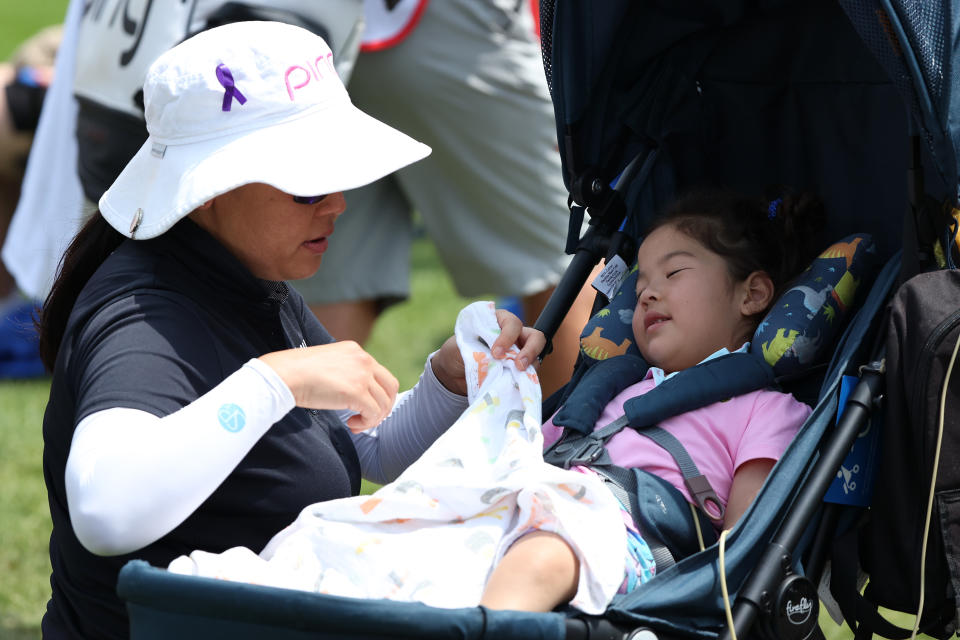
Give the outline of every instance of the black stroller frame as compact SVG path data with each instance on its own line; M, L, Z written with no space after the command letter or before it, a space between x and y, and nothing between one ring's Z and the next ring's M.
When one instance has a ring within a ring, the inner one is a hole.
M931 266L933 244L948 226L940 205L958 206L955 142L960 142L950 123L952 52L960 38L951 6L920 5L904 0L765 0L758 2L718 0L685 3L626 0L542 0L541 23L544 64L553 99L565 181L570 193L571 224L567 250L572 264L535 326L552 336L597 262L618 255L632 263L637 241L651 216L680 190L707 182L757 194L770 184L817 191L828 205L830 238L862 230L873 234L886 264L841 339L831 362L824 365L815 411L727 542L727 569L718 571L716 546L688 558L628 596L615 598L605 617L490 611L479 608L446 611L411 603L363 601L178 576L133 561L122 570L118 589L130 612L132 637L413 638L820 638L816 614L817 588L838 522L849 518L841 507L824 507L823 497L858 433L880 406L886 364L877 338L884 305L899 282ZM852 371L861 378L834 428L839 377ZM725 578L734 605L728 619L718 588ZM811 615L797 616L800 601L811 603ZM577 237L583 215L589 215L588 232ZM544 404L548 413L563 391Z

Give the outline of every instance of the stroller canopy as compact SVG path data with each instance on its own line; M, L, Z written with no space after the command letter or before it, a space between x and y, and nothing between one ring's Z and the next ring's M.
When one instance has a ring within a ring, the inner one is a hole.
M755 194L779 185L818 192L827 203L833 238L863 228L875 229L878 214L898 223L906 207L905 188L910 112L937 170L929 177L956 201L958 174L956 146L960 143L960 129L950 115L955 100L949 54L957 44L958 18L947 5L896 0L886 3L823 0L747 2L646 2L611 0L600 3L551 1L540 7L545 68L555 108L565 182L580 204L585 182L613 179L643 146L656 147L660 157L647 185L630 189L627 206L642 223L680 188L703 183L723 184ZM877 238L885 255L900 246L899 228L891 223Z

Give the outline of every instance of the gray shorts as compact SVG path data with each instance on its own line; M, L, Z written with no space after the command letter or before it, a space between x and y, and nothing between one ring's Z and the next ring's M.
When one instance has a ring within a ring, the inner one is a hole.
M417 211L460 295L526 296L556 285L570 258L563 253L568 217L553 116L539 50L528 15L511 12L518 3L528 13L527 3L486 0L447 0L430 3L409 38L385 51L361 53L348 86L354 102L363 110L431 146L434 152L426 159L373 184L346 194L347 210L339 219L317 275L294 283L310 304L373 299L385 302L409 296L410 246L414 236L411 211Z

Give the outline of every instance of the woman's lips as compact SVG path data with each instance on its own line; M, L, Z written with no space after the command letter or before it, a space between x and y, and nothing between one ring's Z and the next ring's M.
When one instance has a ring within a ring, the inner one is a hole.
M328 238L324 236L304 242L303 245L310 251L317 254L322 254L328 249Z

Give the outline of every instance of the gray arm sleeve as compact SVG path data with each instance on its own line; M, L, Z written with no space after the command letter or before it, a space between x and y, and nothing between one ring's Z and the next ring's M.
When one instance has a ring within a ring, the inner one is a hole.
M428 358L423 372L415 387L399 396L390 415L378 427L352 435L360 461L363 478L382 484L394 480L430 446L440 435L446 431L468 406L467 398L447 390L434 375L430 362L434 354Z

